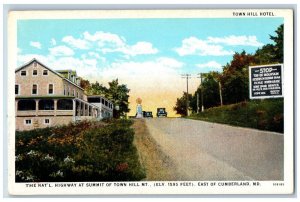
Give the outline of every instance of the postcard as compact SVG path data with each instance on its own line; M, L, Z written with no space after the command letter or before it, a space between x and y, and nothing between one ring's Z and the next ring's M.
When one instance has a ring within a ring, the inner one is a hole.
M58 195L191 194L292 194L294 190L294 96L293 9L185 9L179 10L84 10L44 11L10 11L8 18L8 38L7 95L9 155L9 194L14 195Z

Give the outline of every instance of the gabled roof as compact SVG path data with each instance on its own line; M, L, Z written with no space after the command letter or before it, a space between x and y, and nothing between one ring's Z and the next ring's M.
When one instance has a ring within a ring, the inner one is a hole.
M27 63L26 63L15 70L15 74L16 73L21 70L25 68L34 62L36 62L45 68L58 76L64 80L65 80L70 83L74 85L83 90L84 90L84 89L75 83L66 78L62 75L58 73L59 72L53 70L42 63L35 58L32 59L32 60Z

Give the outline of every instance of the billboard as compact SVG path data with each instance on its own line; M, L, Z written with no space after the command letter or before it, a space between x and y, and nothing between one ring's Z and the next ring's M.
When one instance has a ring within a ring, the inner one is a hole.
M250 99L257 99L274 98L283 97L283 64L269 64L271 65L253 66L249 66L249 85Z

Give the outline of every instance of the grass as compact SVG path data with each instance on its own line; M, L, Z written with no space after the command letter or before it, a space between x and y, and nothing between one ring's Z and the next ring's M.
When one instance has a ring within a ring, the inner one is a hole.
M283 133L284 125L283 99L268 99L264 100L253 100L230 105L226 105L219 107L210 108L202 112L197 114L193 114L187 118L206 121L219 123L232 125L237 126L253 128L262 130L273 131Z

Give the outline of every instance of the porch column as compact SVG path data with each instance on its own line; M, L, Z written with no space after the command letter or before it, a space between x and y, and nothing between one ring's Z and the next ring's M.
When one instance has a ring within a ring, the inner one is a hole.
M76 103L75 99L72 100L73 106L73 121L76 121Z
M55 99L54 100L54 116L58 115L57 114L57 101L59 100Z
M36 114L34 115L38 116L39 104L39 99L35 99L36 105Z
M15 114L17 117L18 108L18 104L19 100L15 100Z
M79 116L83 115L82 114L82 104L79 100Z
M83 104L83 115L84 117L86 112L85 111L85 103L81 103Z

